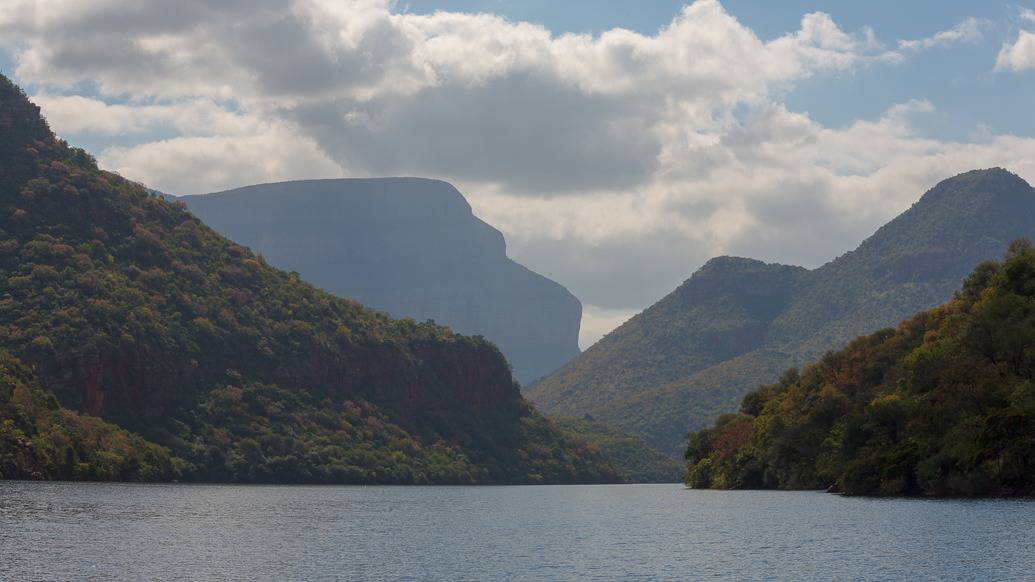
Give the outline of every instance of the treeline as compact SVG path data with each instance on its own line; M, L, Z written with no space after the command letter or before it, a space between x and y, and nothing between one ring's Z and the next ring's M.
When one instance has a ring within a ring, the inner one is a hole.
M685 482L693 488L745 489L749 488L826 489L864 495L999 496L1035 494L1035 251L1027 240L1012 243L1004 261L982 263L973 271L953 300L888 329L857 339L841 351L829 353L818 362L787 373L777 382L746 395L739 412L720 417L713 427L689 436Z

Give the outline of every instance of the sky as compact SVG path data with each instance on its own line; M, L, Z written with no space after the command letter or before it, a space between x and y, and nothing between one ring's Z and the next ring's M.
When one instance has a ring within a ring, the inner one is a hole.
M567 286L584 303L583 348L675 288L711 257L730 254L814 268L851 249L939 181L969 169L1000 166L1035 180L1035 2L887 1L816 1L422 0L138 0L0 0L0 69L24 86L62 137L95 153L103 167L171 194L189 194L286 179L412 175L449 180L464 193L478 215L504 232L511 257Z

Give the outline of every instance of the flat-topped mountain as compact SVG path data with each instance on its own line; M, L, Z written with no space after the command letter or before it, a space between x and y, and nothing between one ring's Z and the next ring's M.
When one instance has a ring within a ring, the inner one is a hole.
M895 323L912 314L945 302L976 263L996 257L1015 238L1035 235L1035 191L1021 178L1003 169L972 171L941 182L909 209L868 238L857 249L813 270L726 257L710 261L674 292L624 324L554 374L530 387L529 397L546 412L573 416L588 415L644 436L649 442L673 453L679 453L687 430L701 428L719 413L733 409L744 394L761 384L771 382L787 367L799 365L858 336Z
M563 287L507 258L505 240L499 231L477 218L460 192L445 181L412 178L384 178L299 181L251 186L214 194L182 197L192 212L222 234L260 254L274 266L296 272L320 288L398 317L411 317L419 321L431 319L464 334L481 335L498 345L512 366L516 378L524 384L552 372L579 353L578 342L581 303Z
M56 139L22 91L0 75L0 337L0 478L26 475L45 478L182 479L208 481L327 483L531 483L617 480L616 472L590 445L562 433L524 401L501 352L485 339L461 335L432 323L398 320L318 289L214 232L186 209L112 173L99 170L90 156Z

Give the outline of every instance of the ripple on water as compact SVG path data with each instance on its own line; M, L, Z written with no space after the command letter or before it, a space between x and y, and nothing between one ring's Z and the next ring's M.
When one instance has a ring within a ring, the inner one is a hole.
M0 579L316 580L659 579L1033 579L1035 571L1035 502L1024 500L960 500L856 499L810 492L738 492L688 491L677 485L501 487L291 487L0 482Z

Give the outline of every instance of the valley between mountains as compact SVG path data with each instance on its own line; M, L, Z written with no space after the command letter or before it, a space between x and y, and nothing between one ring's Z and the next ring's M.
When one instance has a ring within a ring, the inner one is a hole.
M1004 168L975 170L942 181L853 250L814 270L729 256L711 259L671 293L584 351L577 347L582 305L565 287L509 259L503 234L475 216L461 193L447 182L414 178L318 180L265 184L199 196L166 196L99 168L91 155L58 139L19 87L0 78L0 478L33 479L279 483L494 484L674 482L713 488L823 488L870 495L1031 495L1035 362L1035 253L1024 239L1035 237L1035 189Z

